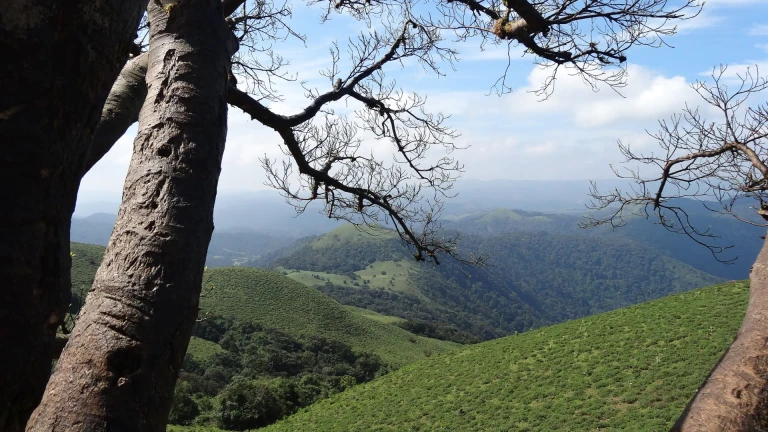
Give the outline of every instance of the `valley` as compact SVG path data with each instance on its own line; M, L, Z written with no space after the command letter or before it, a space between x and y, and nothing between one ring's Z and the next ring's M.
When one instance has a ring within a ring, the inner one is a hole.
M464 202L442 221L444 233L460 232L460 254L488 254L486 267L467 266L450 259L438 266L416 262L395 233L385 227L315 224L311 215L294 232L258 230L242 225L217 228L209 248L199 316L176 389L169 431L300 430L522 430L665 429L728 343L741 319L748 289L744 283L716 284L746 276L744 268L760 246L755 231L709 213L690 211L740 245L735 251L744 256L733 265L720 264L709 251L683 236L674 236L638 217L616 232L603 229L584 231L577 226L581 218L569 210L549 213L503 208L484 210ZM99 265L114 217L105 213L73 220L72 238L97 244L72 243L73 314L78 309ZM245 220L225 216L240 225Z

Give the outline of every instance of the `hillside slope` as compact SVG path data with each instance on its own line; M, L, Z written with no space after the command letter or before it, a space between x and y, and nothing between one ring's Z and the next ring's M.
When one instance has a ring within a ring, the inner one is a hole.
M664 431L668 429L732 340L741 322L748 298L748 285L744 282L736 282L676 295L627 308L471 346L410 365L386 376L318 403L270 427L264 431L407 431L411 430L486 431L618 430L635 431Z
M416 336L398 327L377 322L343 307L334 300L315 290L274 272L260 269L230 268L209 269L206 273L204 283L204 295L201 299L201 310L223 316L250 321L297 336L316 335L341 341L360 351L375 353L391 365L400 366L432 354L450 350L458 345L447 342Z
M306 336L319 336L343 342L358 351L375 353L392 366L398 367L429 355L454 349L458 344L417 336L398 327L372 319L363 312L344 307L332 299L317 291L272 271L248 268L229 268L208 269L205 274L201 310L218 315L256 323L283 331L295 337ZM72 279L75 287L90 287L104 251L102 246L72 243ZM201 344L192 345L193 350Z
M389 231L365 237L350 226L344 226L326 234L274 262L275 269L300 282L314 286L343 304L370 309L383 314L452 325L479 337L488 339L610 310L716 283L723 280L665 256L651 248L627 239L559 234L518 232L489 236L464 236L459 246L463 253L490 254L489 267L471 268L446 258L440 266L417 265L398 238Z
M719 237L698 239L712 245L735 246L718 256L722 261L739 257L731 266L717 261L710 251L683 235L675 235L649 220L636 216L628 215L625 220L626 225L615 230L608 226L587 230L580 229L578 225L586 220L579 214L555 214L498 208L491 211L479 211L462 215L453 215L442 223L445 228L482 236L494 236L516 232L542 232L586 236L604 236L610 238L626 238L644 244L669 257L677 259L698 269L725 279L742 279L748 277L749 270L763 243L760 237L765 233L762 228L746 224L730 216L708 210L702 202L680 198L674 202L687 212L691 224L702 230L706 229ZM752 211L743 208L738 211L746 220L753 216Z

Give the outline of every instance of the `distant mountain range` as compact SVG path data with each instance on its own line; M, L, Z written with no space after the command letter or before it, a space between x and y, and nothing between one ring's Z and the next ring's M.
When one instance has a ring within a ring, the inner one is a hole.
M702 203L690 200L680 200L677 204L686 210L694 226L702 230L708 230L720 237L704 239L708 244L734 247L714 256L710 250L684 235L672 233L652 221L637 217L627 218L625 226L613 230L609 227L602 227L586 230L579 228L579 223L585 219L578 215L535 212L500 208L489 211L479 211L447 217L442 224L445 229L486 237L505 235L517 232L539 232L596 237L623 238L633 240L648 246L667 256L719 277L731 280L745 279L763 243L760 236L765 235L765 229L740 222L732 217L707 210ZM736 258L732 263L726 264L717 260L727 261Z
M484 201L466 191L453 200L442 220L444 230L486 237L508 234L514 232L542 232L583 236L603 236L627 238L649 246L667 256L724 279L735 280L747 278L750 267L762 245L761 235L765 235L765 229L740 222L731 217L709 211L700 202L680 199L680 204L689 214L694 225L720 236L706 241L721 246L735 246L715 257L709 250L683 235L670 233L651 221L636 217L627 219L627 225L615 230L605 227L589 230L580 229L578 224L584 220L581 213L556 213L496 207L484 210L482 205L505 203L503 199ZM303 243L342 225L310 209L297 217L290 206L266 193L254 193L250 195L222 196L216 210L216 230L209 248L207 263L210 267L233 265L265 266L278 257L285 255L295 242ZM97 213L85 217L77 216L72 219L72 241L104 245L108 242L116 214ZM523 203L527 195L515 195L507 200L511 203ZM534 182L543 192L551 189L544 182ZM718 258L724 261L738 257L732 264L722 264Z

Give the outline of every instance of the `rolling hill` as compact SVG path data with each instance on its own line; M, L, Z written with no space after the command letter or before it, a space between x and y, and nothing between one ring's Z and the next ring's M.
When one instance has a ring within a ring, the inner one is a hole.
M680 199L675 203L686 211L692 224L702 230L707 230L720 237L710 238L699 238L709 244L734 247L718 255L721 260L737 259L730 264L725 264L718 261L709 250L683 235L671 233L651 221L635 216L626 218L627 225L614 230L607 226L584 231L577 225L585 220L580 214L547 213L499 208L488 211L475 211L460 215L449 216L443 223L444 228L481 236L491 237L518 232L546 232L552 234L561 234L591 236L601 236L630 239L650 247L667 256L724 279L742 279L748 276L750 267L762 245L760 236L764 234L764 228L748 225L732 217L707 210L702 202ZM739 210L748 219L753 215L748 209L743 208Z
M205 274L201 310L220 316L251 322L282 331L294 337L319 336L343 342L358 351L377 354L390 365L398 367L429 355L453 349L457 344L418 336L398 327L381 322L387 317L344 307L324 294L272 271L248 268L230 268L209 269ZM71 243L73 284L77 286L90 287L104 251L102 246ZM191 346L193 351L204 346L208 352L213 348L196 340Z
M491 258L488 266L483 268L467 267L447 258L441 266L417 265L393 232L380 231L374 236L365 236L350 225L337 228L272 263L273 268L298 281L315 287L341 303L411 320L422 320L451 325L479 337L487 339L626 306L666 295L716 283L722 280L663 255L651 248L630 240L616 237L520 232L482 236L464 235L459 246L466 253L488 253Z
M503 431L600 430L663 431L669 428L732 340L741 322L748 298L748 283L736 282L697 290L590 317L467 347L415 363L374 381L351 389L314 405L263 430L267 432L294 431Z
M343 342L359 351L375 353L388 363L398 367L432 354L454 349L456 344L416 336L398 327L386 324L344 307L324 294L272 271L248 268L217 268L207 270L204 281L204 295L201 299L201 310L222 316L250 321L270 328L274 328L294 336L321 336Z

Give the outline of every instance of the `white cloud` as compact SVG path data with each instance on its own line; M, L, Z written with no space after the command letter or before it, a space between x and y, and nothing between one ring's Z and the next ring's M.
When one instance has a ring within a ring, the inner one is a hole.
M768 24L762 24L758 25L756 24L750 29L749 34L755 36L768 36Z
M737 7L754 4L761 3L765 0L706 0L706 4L705 7Z
M470 92L447 92L431 96L431 107L452 113L454 122L463 134L460 143L470 145L471 149L457 153L459 160L465 164L467 178L490 179L576 179L613 177L609 164L618 164L623 160L616 143L619 139L641 152L653 151L658 146L645 130L656 131L659 120L681 111L687 103L693 106L701 104L698 95L690 88L688 80L680 76L664 76L651 69L630 64L628 86L622 90L623 97L607 89L595 93L577 77L564 75L560 77L554 94L547 101L540 101L530 90L538 87L546 75L545 71L534 69L529 75L526 85L503 97L486 96Z
M137 126L135 125L128 129L125 135L118 140L112 148L87 174L81 182L80 190L95 192L114 192L116 197L115 200L119 200L123 185L131 158L133 147L133 141L137 132Z
M677 22L676 25L677 33L682 34L696 30L712 27L723 22L724 18L721 16L712 14L709 9L704 9L699 15L693 18Z
M622 90L623 97L607 89L595 93L577 77L564 75L559 78L555 93L549 100L541 101L530 90L539 87L547 72L537 68L531 70L526 83L504 97L488 96L481 92L459 91L431 92L428 101L428 109L451 114L450 124L463 133L456 143L471 148L453 153L465 166L467 178L494 179L575 179L612 177L609 164L622 161L615 142L620 139L642 150L652 150L655 144L645 133L645 129L655 129L659 120L681 110L686 102L697 104L695 93L691 91L686 80L678 76L664 76L650 69L635 65L629 65L629 85ZM274 132L250 119L236 108L231 108L228 137L220 183L220 191L263 189L264 174L258 159L265 155L281 159L285 157L280 150L280 139ZM130 156L132 137L126 136L83 183L83 189L120 188ZM278 105L280 112L294 112L307 102L299 92L290 93L286 102ZM368 140L363 151L372 151L386 160L392 147L388 142Z

